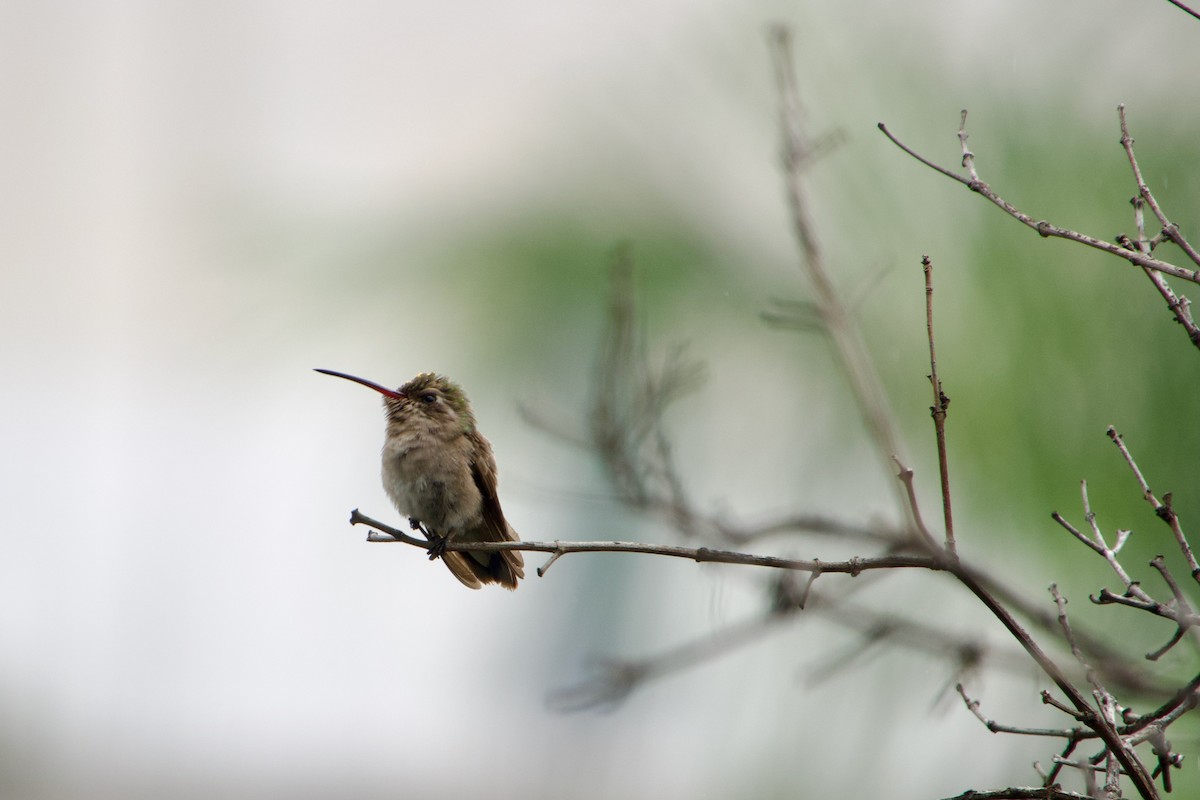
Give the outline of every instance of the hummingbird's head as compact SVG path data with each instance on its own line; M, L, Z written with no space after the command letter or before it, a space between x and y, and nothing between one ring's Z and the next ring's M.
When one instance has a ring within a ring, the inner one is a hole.
M426 426L443 430L460 430L464 432L475 431L475 420L468 400L461 387L446 377L432 373L421 373L394 391L371 381L348 374L322 369L314 370L359 383L381 393L389 423L407 424L419 420Z
M385 398L385 406L390 420L413 414L420 415L439 427L456 427L465 432L475 431L475 420L469 401L460 386L444 376L426 372L419 374L397 390L403 399Z

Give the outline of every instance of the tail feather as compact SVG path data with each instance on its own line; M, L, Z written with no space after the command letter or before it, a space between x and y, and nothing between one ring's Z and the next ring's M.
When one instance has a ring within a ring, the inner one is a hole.
M441 558L454 576L468 588L479 589L483 584L496 583L511 591L516 589L518 580L524 578L523 559L521 552L514 550L490 552L446 551ZM518 536L508 527L503 538L488 537L476 539L482 541L518 541ZM455 537L459 541L469 541L477 538L463 535Z
M457 579L470 589L480 589L483 584L478 571L480 566L466 552L448 551L442 554L442 560Z

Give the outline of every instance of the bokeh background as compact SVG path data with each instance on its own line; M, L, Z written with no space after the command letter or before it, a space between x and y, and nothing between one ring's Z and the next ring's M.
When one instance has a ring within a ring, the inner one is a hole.
M669 530L617 507L591 458L527 426L517 410L526 403L569 423L586 414L612 248L630 243L651 351L680 344L707 365L707 383L671 417L685 478L699 505L748 522L795 509L863 521L895 519L892 495L822 338L768 329L757 316L774 298L807 298L787 220L778 161L777 106L764 37L770 21L791 25L812 132L843 131L845 143L810 172L815 214L837 283L852 303L902 422L929 520L937 517L919 256L936 261L940 364L952 405L950 432L961 545L1035 600L1057 579L1078 619L1140 653L1162 643L1170 631L1084 599L1112 580L1102 564L1049 522L1054 508L1081 522L1077 482L1086 477L1103 526L1135 529L1127 562L1135 569L1172 546L1103 432L1120 427L1156 490L1172 491L1185 523L1200 519L1196 355L1142 275L1117 260L1037 236L900 153L874 129L881 120L914 147L953 166L962 107L983 178L1028 213L1105 237L1132 230L1132 182L1118 142L1116 104L1127 103L1145 174L1165 207L1194 239L1200 214L1200 139L1196 139L1200 25L1165 2L788 3L692 2L75 2L0 2L0 354L5 372L0 423L0 794L7 798L637 797L927 797L1034 782L1031 761L1053 755L1046 743L990 735L960 707L944 659L891 648L843 665L856 634L811 616L725 658L646 687L610 713L556 714L546 695L583 678L596 657L640 657L735 624L763 605L763 577L744 570L608 555L567 557L515 593L467 591L412 549L369 544L345 522L350 508L394 519L378 481L379 401L367 391L310 372L324 366L395 384L430 368L463 382L498 456L506 513L526 538L672 540ZM944 580L900 575L858 598L952 629L1002 633ZM971 677L988 714L1010 724L1064 724L1037 701L1042 683L1033 672ZM769 544L777 552L826 558L848 550L834 542L798 539ZM1178 749L1196 753L1195 724L1172 731ZM1194 653L1178 652L1164 669L1193 675ZM1193 759L1176 782L1184 797L1197 786Z

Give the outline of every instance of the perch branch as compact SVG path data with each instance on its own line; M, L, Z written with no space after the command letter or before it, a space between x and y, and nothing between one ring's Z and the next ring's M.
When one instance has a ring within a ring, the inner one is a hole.
M549 541L463 542L451 540L446 542L446 549L453 551L492 552L511 550L545 552L559 555L586 552L611 552L649 554L701 562L736 564L806 572L836 573L856 575L873 570L904 568L917 568L939 570L944 568L936 559L923 556L894 554L870 558L854 558L844 561L823 561L815 559L790 559L702 547L686 547L622 541ZM369 534L367 541L375 543L404 543L427 550L430 543L363 515L356 508L351 514L350 521L352 525L363 524L382 532L383 536Z

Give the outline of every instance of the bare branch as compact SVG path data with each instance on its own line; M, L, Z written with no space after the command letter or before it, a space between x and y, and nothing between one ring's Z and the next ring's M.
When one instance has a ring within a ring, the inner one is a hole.
M785 26L772 26L769 37L780 99L782 136L784 141L783 164L793 230L803 256L802 265L816 295L815 311L834 345L862 417L886 472L890 458L902 455L902 448L887 395L870 356L848 311L830 278L816 234L803 177L817 150L804 132L790 33Z
M1171 506L1169 493L1164 496L1164 502L1160 502L1151 490L1142 473L1120 435L1113 426L1108 426L1106 433L1120 451L1142 491L1143 497L1153 507L1156 514L1168 524L1185 559L1193 577L1200 583L1200 566L1183 531L1177 515Z
M1154 270L1195 283L1200 283L1200 272L1177 266L1126 248L1121 245L1057 226L1043 220L1037 220L1024 213L998 195L983 181L961 176L917 154L890 131L884 123L879 123L878 128L897 146L916 160L942 174L957 181L985 198L1017 220L1036 231L1043 237L1064 238L1115 255L1138 266Z
M929 378L933 389L934 403L930 410L934 423L939 465L945 532L945 549L952 554L956 552L951 499L945 427L948 406L950 401L944 392L942 384L938 375L933 322L933 265L928 256L923 256L922 263L925 278L927 329L930 356L931 372ZM959 131L964 153L963 161L974 172L973 157L966 148L966 131ZM966 113L963 113L964 126Z
M971 180L978 181L979 179L974 162L974 154L968 149L967 145L968 135L965 128L968 114L968 110L962 109L960 117L960 126L958 134L962 151L962 167L967 170Z
M1127 595L1146 603L1153 603L1152 598L1141 587L1139 583L1130 577L1117 557L1120 549L1128 539L1129 531L1118 531L1116 542L1113 547L1109 547L1100 529L1095 514L1091 508L1087 490L1087 481L1081 481L1081 494L1085 516L1092 531L1092 538L1086 536L1068 522L1057 512L1052 512L1052 518L1084 544L1104 558L1122 582Z
M1171 699L1154 711L1136 718L1125 726L1121 731L1123 735L1131 735L1151 725L1158 725L1165 727L1196 707L1200 704L1200 674L1197 674L1185 685L1178 690ZM1134 736L1131 741L1135 743L1139 740Z
M537 568L536 573L539 577L544 577L551 565L561 556L566 552L560 549L553 552L551 556L542 566Z
M697 548L623 541L561 541L543 542L531 541L473 542L449 540L444 549L452 551L491 552L510 550L545 552L560 555L585 552L613 552L646 554L685 559L698 562L735 564L807 572L838 573L856 576L866 571L903 568L944 569L938 560L923 556L896 554L870 558L852 558L846 561L830 561L795 559L750 554L704 547ZM368 534L367 542L375 543L402 543L428 550L429 542L409 536L404 532L361 514L356 508L351 514L351 524L363 524L380 530L385 536Z
M1088 796L1065 791L1055 787L1016 788L1010 788L981 792L972 790L943 800L1091 800Z
M972 699L968 696L962 684L956 684L956 689L963 700L967 708L990 731L994 733L1005 733L1021 735L1063 738L1073 741L1096 738L1096 733L1082 728L1067 728L1059 729L1020 727L1001 724L985 716L980 709L980 702Z
M1178 584L1168 569L1162 556L1157 556L1151 560L1150 565L1159 572L1170 589L1175 601L1175 605L1181 616L1186 616L1191 614L1191 608L1189 603Z
M1078 746L1079 741L1068 741L1060 753L1052 760L1053 766L1049 773L1044 772L1036 761L1033 766L1035 770L1043 779L1043 786L1048 787L1053 787L1057 785L1057 777L1061 772L1066 759L1070 757ZM1095 787L1089 787L1089 797L1095 797L1090 794L1090 789Z
M1066 610L1067 600L1058 589L1057 584L1051 584L1050 591L1056 605L1059 623L1072 654L1083 668L1088 682L1098 691L1104 691L1095 671L1081 650L1072 630Z
M1176 225L1168 220L1143 178L1133 150L1133 138L1129 135L1125 111L1125 106L1118 106L1121 131L1121 143L1125 150L1138 186L1139 195L1132 199L1138 236L1136 243L1129 242L1127 237L1118 237L1118 243L1142 254L1149 256L1157 242L1164 238L1176 243L1194 263L1200 264L1200 255L1190 244ZM1163 275L1151 269L1145 269L1145 273L1165 301L1176 321L1184 328L1193 344L1200 346L1200 326L1196 325L1191 312L1190 303L1187 297L1176 295ZM1163 227L1160 235L1149 241L1145 234L1143 207L1145 203L1149 205Z
M1200 254L1184 237L1178 226L1169 220L1146 183L1134 153L1133 146L1134 141L1129 132L1124 103L1118 106L1121 135L1121 143L1126 152L1137 185L1140 198L1148 204L1163 228L1163 236L1178 245L1195 264L1200 265Z
M916 540L931 550L937 550L936 542L923 521L914 485L914 471L902 462L897 457L893 456L893 461L899 471L897 477L904 487L908 510L915 530L918 536Z
M1196 19L1200 20L1200 14L1179 0L1166 0L1170 3Z

